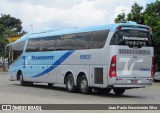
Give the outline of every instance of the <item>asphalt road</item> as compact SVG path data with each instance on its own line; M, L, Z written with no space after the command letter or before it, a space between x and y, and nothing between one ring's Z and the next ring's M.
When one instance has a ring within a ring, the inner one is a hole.
M34 84L34 86L20 86L19 82L17 81L10 81L8 80L9 76L8 73L0 73L0 104L159 104L160 102L160 83L153 83L153 85L145 88L127 90L122 96L116 96L112 91L108 94L99 94L95 92L90 94L91 95L86 95L78 93L71 93L67 92L65 88L62 86L63 87L57 86L50 88L46 85L48 84Z

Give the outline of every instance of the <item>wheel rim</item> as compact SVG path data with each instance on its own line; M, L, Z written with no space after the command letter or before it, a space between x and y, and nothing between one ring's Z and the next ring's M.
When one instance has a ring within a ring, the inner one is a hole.
M73 78L70 77L68 80L68 88L71 89L72 89L72 88L74 84Z
M83 91L86 90L87 86L87 82L84 78L84 80L82 80L80 86Z

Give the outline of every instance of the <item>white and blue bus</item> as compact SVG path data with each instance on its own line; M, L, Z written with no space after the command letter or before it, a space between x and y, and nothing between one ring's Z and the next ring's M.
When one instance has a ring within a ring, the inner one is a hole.
M68 91L70 92L74 92L77 90L85 94L90 92L93 88L99 91L109 93L113 89L116 95L120 95L124 93L126 89L141 88L152 84L154 73L154 54L152 44L152 31L150 27L143 25L138 24L134 22L127 22L118 24L104 25L91 27L70 29L66 30L59 30L37 33L27 34L18 40L13 43L6 46L6 51L8 55L9 65L10 81L19 80L21 85L27 85L35 83L48 83L49 87L55 84L65 84Z

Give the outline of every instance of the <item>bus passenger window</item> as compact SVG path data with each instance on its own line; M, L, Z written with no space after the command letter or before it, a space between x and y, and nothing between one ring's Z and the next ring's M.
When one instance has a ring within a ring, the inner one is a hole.
M109 30L101 30L99 31L94 31L93 30L91 39L92 49L100 48L103 48L104 46L109 33Z
M39 51L40 43L40 39L30 39L29 41L28 39L27 49L26 47L26 52L34 52Z

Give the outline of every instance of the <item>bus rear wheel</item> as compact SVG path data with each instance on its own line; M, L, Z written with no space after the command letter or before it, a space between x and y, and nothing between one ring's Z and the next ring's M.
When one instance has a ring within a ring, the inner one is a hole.
M91 92L91 88L88 86L88 82L86 76L84 75L80 78L79 83L79 89L81 93L85 94L89 94Z
M122 95L125 91L125 89L121 88L113 88L114 93L117 95Z
M72 92L72 93L76 91L76 87L74 83L74 79L72 74L69 74L66 79L66 85L67 91Z

